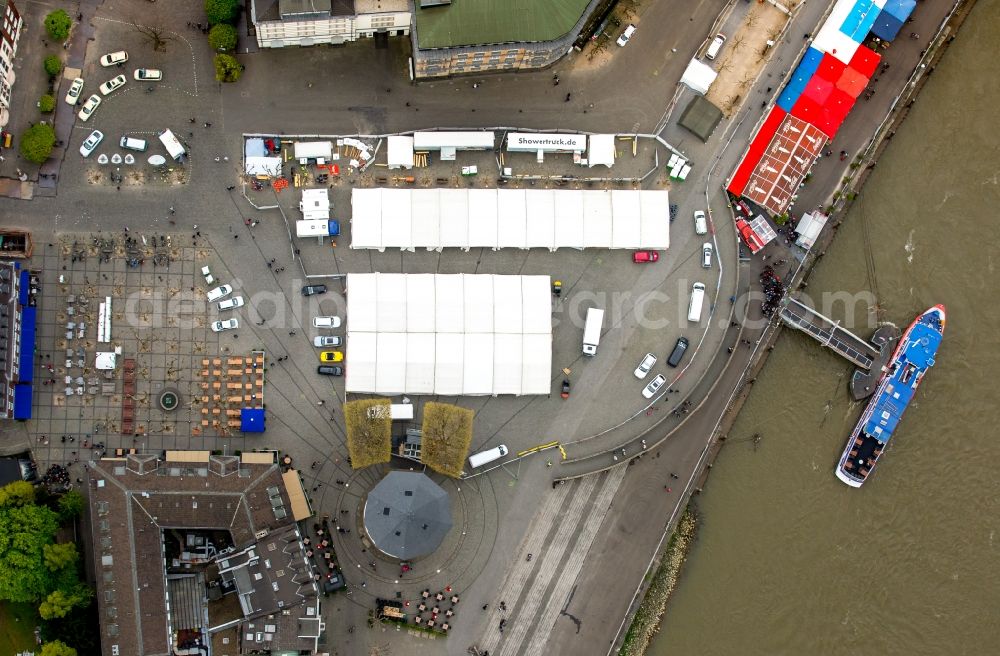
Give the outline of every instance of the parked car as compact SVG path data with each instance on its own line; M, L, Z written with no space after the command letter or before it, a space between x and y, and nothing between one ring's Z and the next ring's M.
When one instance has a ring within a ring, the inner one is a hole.
M135 70L133 74L134 79L138 81L158 81L162 80L162 71L157 69L149 69L141 68Z
M211 324L212 331L218 333L227 330L239 328L238 320L235 318L225 320L220 320Z
M218 308L221 311L229 310L241 307L244 305L244 300L242 296L235 296L220 302L219 301Z
M702 268L712 268L713 245L710 243L706 243L703 245L702 258Z
M665 377L661 374L659 374L643 389L642 394L646 399L651 399L665 382Z
M343 376L343 369L341 366L325 365L319 365L316 372L322 375L337 376Z
M101 97L96 94L92 94L84 104L78 114L78 116L82 122L86 122L101 103L102 102Z
M104 67L108 67L113 66L127 62L129 58L126 51L118 51L106 54L100 58L100 64Z
M647 353L634 371L635 378L644 379L648 374L657 361L657 357L652 353Z
M121 148L141 152L145 152L149 146L145 139L135 138L124 135L120 140L119 145Z
M202 267L201 272L207 284L211 285L214 284L215 280L213 276L210 271L209 267L207 265Z
M312 326L316 328L330 328L335 329L341 327L341 321L340 317L334 316L318 316L313 318Z
M635 32L637 28L634 24L629 24L617 40L617 45L624 47L628 42L631 37Z
M650 263L657 262L659 258L659 254L658 251L645 250L634 252L632 258L634 263Z
M316 336L314 339L314 347L337 347L342 345L341 337L337 336Z
M321 294L325 294L327 291L327 287L324 285L307 285L302 288L301 292L303 296L308 296Z
M124 75L119 75L100 85L99 89L104 96L108 95L125 84L127 80Z
M705 212L701 210L696 210L694 213L695 234L702 235L707 234L708 230L707 224L707 220Z
M679 337L672 352L668 358L667 363L670 367L677 367L680 363L689 345L689 341L684 337Z
M319 356L321 362L343 362L343 353L340 351L322 351Z
M70 105L75 105L81 96L84 85L84 78L77 77L72 81L65 97L65 102Z
M80 148L81 155L86 158L92 153L103 139L104 137L103 133L98 130L94 130L83 142Z
M718 33L709 46L706 52L706 58L710 60L714 60L721 49L727 38L724 34Z
M222 285L211 290L207 293L208 301L213 302L218 301L233 292L232 287L228 285Z

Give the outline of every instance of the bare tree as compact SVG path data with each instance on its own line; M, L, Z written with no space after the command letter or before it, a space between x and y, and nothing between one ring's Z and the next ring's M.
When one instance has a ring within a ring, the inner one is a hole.
M158 10L154 10L144 15L142 24L133 17L130 21L132 28L142 36L144 40L151 44L153 51L165 51L168 42L176 39L175 34L167 28Z
M743 34L740 34L733 39L731 43L731 47L734 52L738 51L745 43L745 38Z

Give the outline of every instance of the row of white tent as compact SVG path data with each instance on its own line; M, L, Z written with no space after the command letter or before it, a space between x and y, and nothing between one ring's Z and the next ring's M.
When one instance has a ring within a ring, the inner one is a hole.
M352 248L384 250L388 248L440 250L444 248L546 248L553 251L559 248L666 249L669 245L669 199L667 190L533 190L511 189L409 189L374 188L352 190Z
M551 302L549 277L458 274L347 274L347 344L346 391L359 393L468 395L549 394L551 377Z

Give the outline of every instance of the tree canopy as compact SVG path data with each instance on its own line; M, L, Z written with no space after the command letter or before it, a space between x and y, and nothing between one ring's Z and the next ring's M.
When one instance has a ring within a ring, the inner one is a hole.
M235 82L240 79L242 72L242 68L237 59L231 55L225 54L217 54L215 57L216 80L220 82Z
M20 153L26 160L38 164L45 162L50 155L55 144L56 138L54 129L48 124L39 123L31 127L22 135L20 146Z
M33 505L0 507L0 599L18 602L33 602L43 598L54 586L56 576L52 577L45 564L46 552L44 548L52 543L58 527L58 517L50 508Z
M79 582L67 589L58 589L51 592L39 606L39 614L42 618L47 620L66 617L74 608L87 606L92 598L92 590L84 584Z
M237 31L232 25L226 24L217 24L211 28L208 38L210 46L213 50L221 52L231 52L235 49L237 42Z
M236 17L239 7L238 0L205 0L205 10L209 24L214 25L221 23L232 23Z
M43 68L50 78L54 78L59 74L62 69L62 62L58 56L54 55L48 55L43 61Z
M72 20L65 10L59 9L48 13L45 19L45 27L50 37L54 40L60 41L64 40L68 37L72 24Z
M77 650L67 645L61 641L57 640L43 644L40 652L40 656L77 656Z
M75 543L68 542L66 543L46 544L43 548L43 552L45 564L49 571L55 573L68 567L75 565L79 556Z
M0 508L8 507L21 506L27 504L33 504L35 501L35 487L30 483L26 481L16 481L0 488Z
M86 505L85 499L81 493L75 489L68 491L61 496L58 501L58 510L61 521L66 521L74 519L81 515Z

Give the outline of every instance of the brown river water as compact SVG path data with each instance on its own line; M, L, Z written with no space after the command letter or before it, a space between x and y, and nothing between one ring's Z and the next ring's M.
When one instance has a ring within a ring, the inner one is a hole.
M832 471L863 406L850 401L847 388L851 367L802 334L785 330L744 408L697 504L701 521L699 534L649 655L856 654L890 655L1000 654L1000 284L1000 129L1000 0L983 0L977 5L884 154L833 243L809 280L809 293L870 290L865 236L871 247L883 320L904 327L920 312L938 302L946 305L948 322L936 366L929 371L872 478L858 491L838 482ZM872 330L857 324L853 328L866 339ZM763 436L756 448L749 438L756 432ZM847 318L842 306L833 318Z

